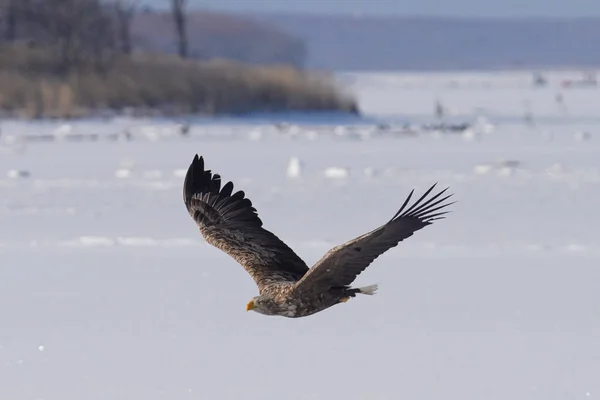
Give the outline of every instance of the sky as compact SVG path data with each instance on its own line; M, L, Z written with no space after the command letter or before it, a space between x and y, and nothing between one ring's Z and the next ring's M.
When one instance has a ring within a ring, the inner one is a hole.
M483 17L527 17L531 16L548 17L567 17L600 16L600 1L595 0L442 0L289 0L189 0L190 8L217 10L229 12L275 12L298 13L335 14L343 13L348 14L381 15L405 15ZM169 6L170 0L141 0L146 4L159 8Z

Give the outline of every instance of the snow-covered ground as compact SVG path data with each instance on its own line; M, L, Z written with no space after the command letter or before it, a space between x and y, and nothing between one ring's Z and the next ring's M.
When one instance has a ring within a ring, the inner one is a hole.
M310 123L310 118L277 126L264 121L193 121L186 136L170 121L130 120L35 123L2 121L0 139L0 400L298 399L531 400L600 398L600 91L595 88L561 89L557 74L544 89L531 87L529 73L490 74L347 74L364 110L382 124L432 120L435 100L447 107L446 117L477 123L462 133L425 132L412 136L378 132L373 122L341 121ZM377 296L357 298L310 317L295 320L244 312L246 303L257 292L252 280L234 260L204 243L183 205L181 191L184 172L196 152L204 156L209 167L248 193L267 228L291 245L310 265L330 248L388 221L413 187L419 195L433 183L450 187L457 201L448 217L422 230L378 259L357 280L356 285L381 284ZM72 133L99 135L96 141L63 139ZM128 131L131 139L102 140ZM555 102L557 93L563 93L562 105Z

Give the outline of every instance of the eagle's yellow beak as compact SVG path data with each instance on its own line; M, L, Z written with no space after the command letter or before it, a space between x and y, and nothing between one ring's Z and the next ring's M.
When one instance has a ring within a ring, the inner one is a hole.
M255 305L253 300L249 301L246 307L246 311L249 311L255 309Z

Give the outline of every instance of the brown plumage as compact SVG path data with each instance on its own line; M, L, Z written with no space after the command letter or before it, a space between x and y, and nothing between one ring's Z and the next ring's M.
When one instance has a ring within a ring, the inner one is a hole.
M414 190L409 195L400 209L390 221L374 230L332 249L310 269L298 255L275 235L264 228L256 210L243 191L233 192L233 182L221 186L221 177L204 168L204 159L196 154L187 172L183 188L183 197L187 210L198 226L202 235L207 242L228 254L244 267L258 286L259 294L248 303L247 310L253 310L263 314L296 317L308 316L354 297L357 293L373 295L378 286L374 285L361 288L351 288L350 284L379 256L416 232L446 214L443 209L451 204L445 201L453 195L442 196L447 188L426 199L434 188L435 184L411 206L407 208Z

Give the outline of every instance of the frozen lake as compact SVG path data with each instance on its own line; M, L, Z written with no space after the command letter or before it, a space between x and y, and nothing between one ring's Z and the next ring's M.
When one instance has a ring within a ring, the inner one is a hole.
M367 119L296 118L274 127L268 118L195 120L184 137L173 121L129 120L28 123L10 120L1 122L0 149L0 399L15 400L295 399L532 400L600 398L600 102L599 88L561 88L560 82L578 72L549 74L549 86L534 88L527 72L456 74L348 74L342 77L357 95ZM205 156L207 167L231 181L253 201L266 228L274 232L311 265L330 249L391 219L413 187L419 195L433 183L450 187L457 201L447 219L435 222L377 259L355 282L357 286L380 283L376 297L362 296L307 318L293 320L244 312L246 303L258 292L252 280L233 259L204 243L182 200L183 175L195 153ZM434 122L434 102L443 104L445 120L471 122L474 126L461 133L424 132L414 135L399 134L395 127L405 122ZM285 173L293 156L302 162L301 176L293 178ZM98 141L70 141L65 135L98 133ZM102 140L105 136L129 132L131 140ZM392 126L378 130L376 123Z

